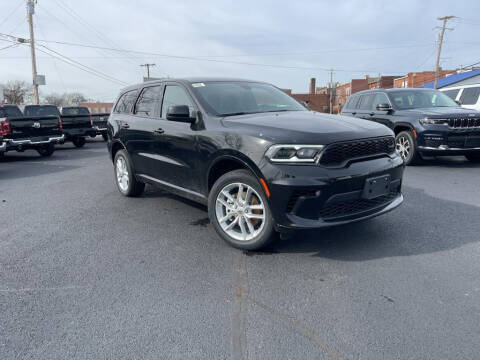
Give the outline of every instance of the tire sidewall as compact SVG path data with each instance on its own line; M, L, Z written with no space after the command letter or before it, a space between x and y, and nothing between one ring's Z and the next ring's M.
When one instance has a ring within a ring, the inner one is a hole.
M115 154L114 161L114 179L117 187L121 194L125 196L131 196L133 192L134 182L134 177L131 162L129 157L125 150L120 150ZM117 160L120 156L121 157L123 158L126 164L128 172L128 176L129 180L128 187L126 191L123 191L120 187L118 183L117 176Z
M275 232L274 227L274 221L269 206L268 200L263 189L256 178L249 172L245 170L235 170L224 175L217 180L210 191L208 202L208 210L210 221L219 235L229 244L237 248L249 250L254 250L265 246L272 241ZM246 241L240 241L232 238L221 228L216 215L216 200L220 191L227 185L236 182L240 182L251 186L261 198L264 205L265 213L264 225L260 234L253 239Z
M398 139L402 137L406 138L409 141L410 145L410 151L409 156L405 159L404 160L405 165L408 165L412 163L416 157L417 151L415 142L412 135L409 131L401 131L396 137L395 141L397 144Z
M75 146L79 148L84 146L86 142L86 139L82 137L77 137L79 138L73 138L72 141L74 145Z
M37 151L42 157L49 157L54 153L55 149L54 145L52 144L50 144L41 148L38 148Z

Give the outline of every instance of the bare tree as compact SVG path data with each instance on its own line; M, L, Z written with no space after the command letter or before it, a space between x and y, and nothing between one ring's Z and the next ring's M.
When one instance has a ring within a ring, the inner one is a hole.
M32 94L32 90L31 86L24 81L14 80L15 81L10 81L6 83L3 87L4 97L6 102L10 104L23 104L27 99L31 98Z
M43 100L45 100L43 102L47 104L59 106L62 106L67 104L67 101L64 93L63 95L55 93L51 93L51 94L45 96Z
M62 93L64 94L52 93L47 95L43 97L43 102L54 105L58 106L73 105L77 105L81 102L85 102L86 98L83 94L76 92L70 93Z
M75 92L66 94L67 95L67 99L69 100L71 104L77 105L82 102L86 102L87 100L85 96L81 93L77 92Z

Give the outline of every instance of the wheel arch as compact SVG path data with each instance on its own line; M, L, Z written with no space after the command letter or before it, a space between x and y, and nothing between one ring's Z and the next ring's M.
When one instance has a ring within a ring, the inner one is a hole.
M111 158L112 162L113 162L115 158L115 154L120 150L126 150L126 148L120 140L115 140L117 141L114 141L111 147Z
M263 178L262 172L260 170L253 161L243 154L236 152L231 152L227 153L219 154L210 164L207 171L206 180L206 191L208 195L215 181L223 175L231 171L239 169L245 169L250 171L257 179L260 183L260 179Z

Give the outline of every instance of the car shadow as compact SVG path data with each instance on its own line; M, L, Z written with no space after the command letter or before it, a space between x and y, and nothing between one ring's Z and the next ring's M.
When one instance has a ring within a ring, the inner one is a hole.
M178 201L188 206L194 207L200 210L205 211L205 216L208 217L207 211L208 211L207 207L204 205L188 199L169 192L161 189L157 187L153 186L147 184L145 191L142 195L142 197L149 198L166 198ZM204 221L204 218L198 220L200 224L200 222Z
M422 162L418 164L409 166L414 167L434 167L432 166L439 167L464 168L475 168L480 167L480 163L475 163L470 161L463 156L444 156L438 157L427 158Z
M322 229L298 231L289 239L277 241L271 246L259 252L247 252L247 255L309 253L313 256L329 259L347 261L365 261L381 258L418 255L445 251L480 241L480 223L475 223L475 219L480 219L480 203L477 207L447 200L435 198L420 190L405 187L406 198L405 203L399 208L387 214L370 220L341 226Z

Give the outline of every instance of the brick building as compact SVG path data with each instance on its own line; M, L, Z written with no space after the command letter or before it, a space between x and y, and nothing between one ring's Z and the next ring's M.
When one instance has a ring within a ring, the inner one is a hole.
M110 113L114 104L112 103L101 103L97 102L93 103L88 102L84 102L79 104L79 106L84 106L89 108L90 112L90 113L94 114L99 113Z
M368 88L371 89L383 88L384 89L393 88L394 84L394 79L398 78L398 76L379 76L381 77L369 78L368 79Z
M425 84L433 81L435 77L435 71L426 71L422 72L412 72L402 77L396 78L394 81L394 86L392 86L396 88L413 87L419 87ZM440 70L439 79L451 74L455 74L457 72L454 70Z
M292 93L290 89L283 90L286 92L297 100L301 102L305 102L309 107L312 110L320 112L329 113L330 108L329 107L330 96L329 91L318 93L316 91L316 79L312 78L310 81L309 92L307 93L297 93L299 94Z

